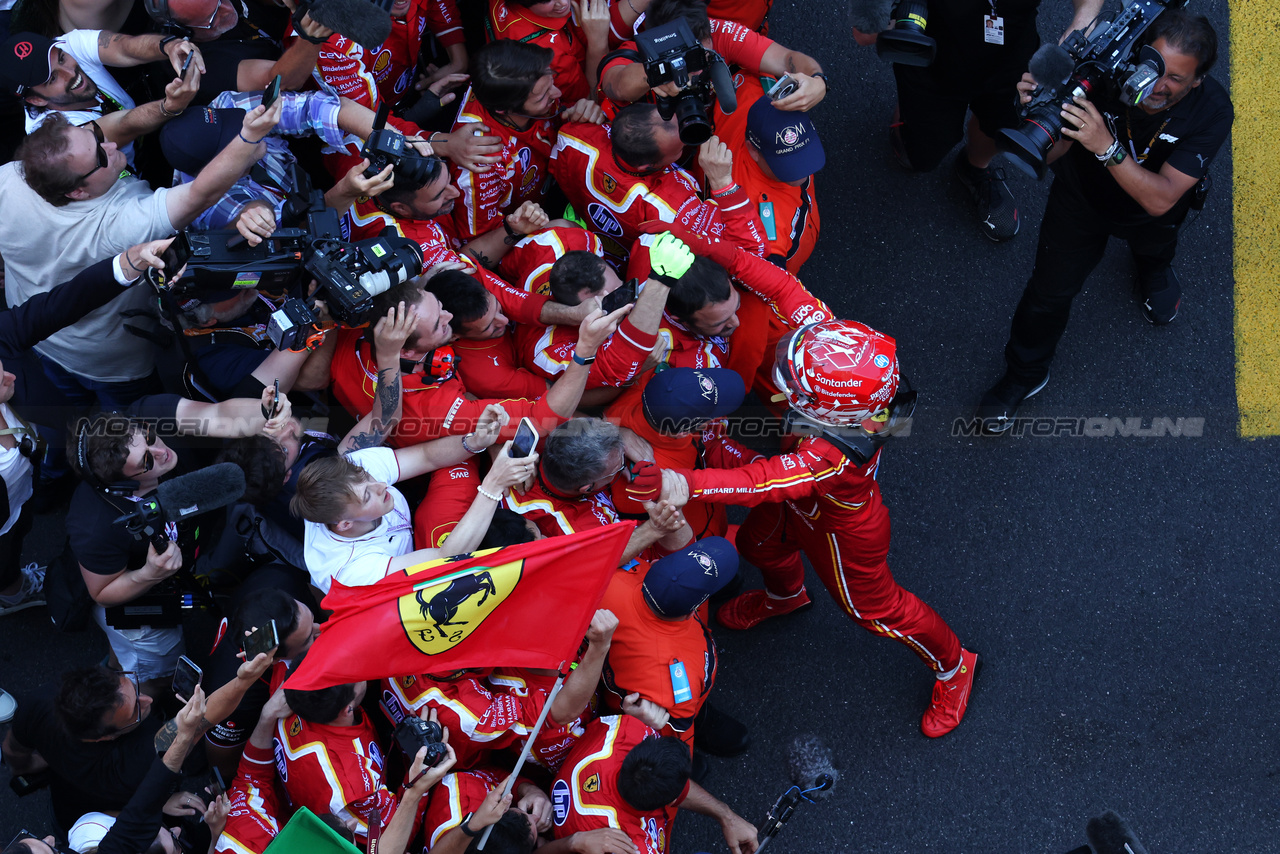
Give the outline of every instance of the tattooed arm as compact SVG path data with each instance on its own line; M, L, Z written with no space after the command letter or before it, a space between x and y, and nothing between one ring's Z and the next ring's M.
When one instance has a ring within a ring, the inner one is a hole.
M241 665L235 678L215 691L204 701L203 693L198 687L197 691L202 701L196 714L189 720L184 722L184 715L192 705L189 701L187 707L176 717L167 722L156 735L154 741L156 752L165 754L168 764L168 753L184 736L184 727L191 729L193 740L199 740L206 732L231 715L238 706L248 690L269 668L273 661L273 652L260 654L254 659Z
M344 438L339 447L339 453L382 446L401 418L403 400L400 361L401 351L409 337L415 333L417 322L416 306L407 306L401 301L397 307L390 309L385 317L380 318L374 329L375 355L378 371L375 399L372 410L361 419Z

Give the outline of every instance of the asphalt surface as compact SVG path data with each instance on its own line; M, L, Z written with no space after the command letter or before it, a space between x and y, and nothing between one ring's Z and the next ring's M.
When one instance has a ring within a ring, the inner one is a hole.
M771 16L775 39L820 58L834 89L814 114L829 158L818 185L824 233L802 279L840 313L897 336L905 368L922 397L911 434L885 452L879 478L895 524L890 562L899 581L935 607L984 662L965 722L936 742L920 735L917 722L929 699L932 676L905 647L869 635L845 618L812 577L815 609L744 633L721 632L722 658L715 703L750 724L755 744L741 759L714 759L706 786L754 823L789 785L788 746L796 736L815 736L829 748L840 778L832 795L814 805L803 804L771 845L773 852L1065 852L1083 843L1085 820L1111 807L1128 818L1151 854L1212 851L1270 852L1278 849L1279 728L1272 713L1280 640L1273 628L1278 599L1269 577L1280 557L1274 525L1280 450L1275 439L1239 440L1234 380L1230 151L1213 167L1217 185L1202 216L1185 228L1177 266L1186 290L1179 318L1166 329L1148 326L1131 294L1132 268L1125 247L1114 244L1078 299L1048 387L1022 410L1037 419L1022 435L989 439L954 434L953 425L1000 374L1009 319L1029 273L1047 187L1009 170L1024 227L1011 244L988 244L947 161L933 175L905 175L889 157L886 131L895 96L890 67L851 42L841 9L811 0L777 0ZM96 633L57 636L38 610L6 618L0 631L0 685L12 690L106 652ZM673 835L672 854L726 850L714 821L682 813ZM26 824L45 826L42 797L19 800L0 790L0 838ZM1197 0L1192 7L1211 16L1224 43L1216 78L1227 82L1230 58L1225 0ZM61 526L46 518L28 543L29 557L44 562L61 542ZM1048 0L1041 33L1055 38L1069 16L1066 0ZM1125 418L1110 438L1071 434L1110 424ZM1164 417L1184 435L1144 436Z

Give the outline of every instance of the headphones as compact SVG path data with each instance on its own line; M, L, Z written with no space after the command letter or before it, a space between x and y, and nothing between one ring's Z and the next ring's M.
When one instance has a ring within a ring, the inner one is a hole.
M92 487L109 495L122 496L131 496L140 484L135 480L122 480L109 483L102 480L93 470L89 463L88 454L90 419L86 417L79 420L75 427L76 449L76 458L82 479ZM108 416L113 415L125 418L121 413L108 413Z

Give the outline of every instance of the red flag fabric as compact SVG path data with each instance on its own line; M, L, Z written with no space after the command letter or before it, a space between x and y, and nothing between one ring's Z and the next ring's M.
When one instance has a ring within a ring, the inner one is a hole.
M346 587L335 581L322 605L333 612L299 668L285 683L290 689L309 690L373 679L425 673L444 673L471 667L511 667L556 668L575 654L635 526L629 521L565 536L419 564L393 574L370 586Z

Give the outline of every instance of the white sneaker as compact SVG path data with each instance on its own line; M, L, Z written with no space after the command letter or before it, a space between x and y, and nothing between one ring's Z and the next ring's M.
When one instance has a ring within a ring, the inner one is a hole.
M43 595L43 591L46 569L33 562L21 570L22 576L22 583L19 592L11 596L0 595L0 616L6 615L44 604L46 600Z
M16 701L12 696L2 689L0 689L0 725L10 721L16 711L17 706Z

